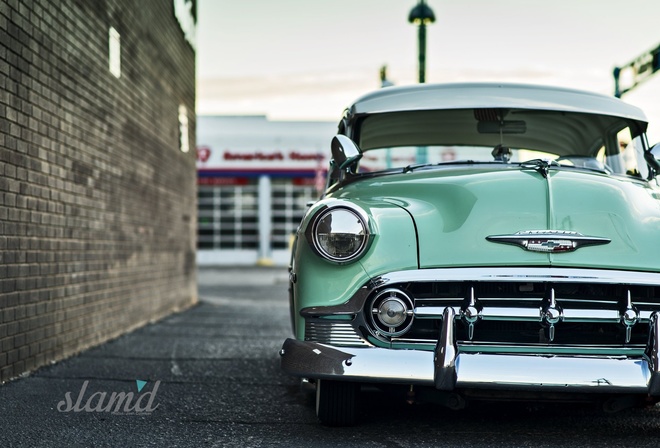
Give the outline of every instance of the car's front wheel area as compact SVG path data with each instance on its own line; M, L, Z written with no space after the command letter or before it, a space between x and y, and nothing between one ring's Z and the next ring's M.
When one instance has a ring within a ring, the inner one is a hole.
M351 382L326 380L316 380L316 414L321 423L328 426L350 426L355 424L357 419L357 407L360 388L359 384Z

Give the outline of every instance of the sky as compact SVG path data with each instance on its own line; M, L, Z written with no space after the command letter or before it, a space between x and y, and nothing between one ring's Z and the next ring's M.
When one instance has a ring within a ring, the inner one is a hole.
M358 97L380 87L379 69L386 64L389 80L396 85L417 84L418 28L408 22L408 14L419 0L197 0L197 113L209 115L265 115L272 120L338 121L345 107ZM436 22L427 26L426 83L484 81L532 83L577 88L610 95L614 93L613 68L626 64L660 44L660 0L425 0L436 15ZM660 141L660 71L623 96L623 100L643 109L650 121L649 140L653 143Z

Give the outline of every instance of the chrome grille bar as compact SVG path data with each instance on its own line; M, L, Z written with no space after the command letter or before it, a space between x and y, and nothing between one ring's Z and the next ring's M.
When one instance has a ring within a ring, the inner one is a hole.
M366 346L370 345L357 334L351 324L347 323L332 322L330 321L326 322L317 320L307 320L305 326L305 340L309 341L340 346Z
M376 284L383 285L412 282L520 282L541 283L569 283L602 284L653 285L660 285L660 273L648 272L568 268L548 268L544 267L534 268L500 268L492 267L490 268L441 268L398 271L383 275L375 280Z
M539 308L503 307L488 307L484 306L479 315L481 320L500 320L523 321L537 322L541 321ZM592 322L615 323L620 322L620 316L618 310L590 309L570 309L563 308L563 322ZM424 306L414 308L414 317L420 319L441 319L444 310L447 306ZM640 322L649 322L651 311L640 311ZM452 308L457 315L460 311L460 306L452 306Z

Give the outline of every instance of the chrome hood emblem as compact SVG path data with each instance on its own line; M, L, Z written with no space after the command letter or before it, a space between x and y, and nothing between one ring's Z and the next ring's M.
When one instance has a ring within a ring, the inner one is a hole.
M510 235L497 235L487 236L486 239L491 242L516 245L528 251L551 253L571 252L581 247L593 245L598 245L607 244L611 242L609 238L586 236L574 231L558 230L528 230L526 231L520 231Z

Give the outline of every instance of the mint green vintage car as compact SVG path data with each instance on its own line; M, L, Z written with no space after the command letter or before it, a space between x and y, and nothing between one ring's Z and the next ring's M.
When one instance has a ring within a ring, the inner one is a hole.
M295 337L286 340L280 352L282 369L316 389L316 414L323 425L348 425L356 423L361 385L400 388L406 400L434 400L457 410L477 400L555 400L601 402L607 411L654 403L660 398L660 194L658 179L660 166L646 138L647 121L642 111L614 97L562 88L513 84L442 84L384 88L360 98L346 110L332 144L326 192L305 214L293 244L290 272L291 312Z

